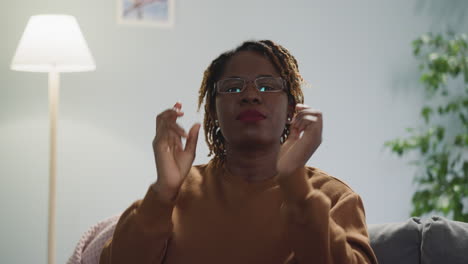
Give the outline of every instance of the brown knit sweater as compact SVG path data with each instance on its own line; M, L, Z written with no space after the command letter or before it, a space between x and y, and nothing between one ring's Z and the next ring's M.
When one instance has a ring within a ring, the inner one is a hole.
M150 187L145 198L134 203L120 217L112 239L107 242L101 254L100 264L136 263L141 264L175 263L231 264L294 264L330 263L341 264L364 263L378 263L369 243L363 205L360 197L341 181L316 168L308 167L301 171L305 179L312 187L304 199L290 203L281 190L275 178L257 182L249 182L234 176L222 168L210 164L194 166L181 187L177 200L172 203L166 203L158 199L158 194Z

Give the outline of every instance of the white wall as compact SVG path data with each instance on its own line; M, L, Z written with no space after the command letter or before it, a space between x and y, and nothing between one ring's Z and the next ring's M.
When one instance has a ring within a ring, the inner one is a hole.
M404 220L409 217L414 169L382 147L385 141L404 134L404 128L418 124L418 112L422 103L421 89L417 81L417 64L413 58L410 43L417 36L428 31L438 31L447 27L459 30L468 28L468 20L464 16L468 8L467 1L407 0L382 1L366 0L351 1L205 0L176 0L176 22L173 30L117 25L115 17L116 1L15 0L2 2L0 13L0 182L0 263L46 263L46 245L49 137L47 82L47 74L10 71L9 65L29 16L42 13L68 13L77 18L97 63L96 72L62 74L58 135L58 200L57 233L58 263L64 263L83 232L97 221L120 212L145 193L148 185L156 179L151 143L154 133L155 115L178 100L183 102L186 116L181 122L186 127L201 119L201 114L195 113L198 90L205 67L221 52L234 47L244 40L270 38L286 46L298 59L302 73L312 86L305 91L306 103L324 112L324 142L308 164L319 167L350 184L364 199L369 224ZM207 162L207 148L201 136L196 163Z

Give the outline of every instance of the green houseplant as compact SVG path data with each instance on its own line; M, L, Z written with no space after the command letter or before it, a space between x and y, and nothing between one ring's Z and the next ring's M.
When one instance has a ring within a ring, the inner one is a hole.
M413 41L413 53L420 63L421 80L426 94L425 104L421 111L422 124L417 128L407 128L408 136L404 138L399 138L385 142L385 146L398 155L402 156L412 152L417 158L410 163L418 167L414 180L417 188L412 198L413 209L411 215L419 216L431 213L440 213L455 220L468 222L468 173L468 37L464 34L449 33L440 34L425 34Z

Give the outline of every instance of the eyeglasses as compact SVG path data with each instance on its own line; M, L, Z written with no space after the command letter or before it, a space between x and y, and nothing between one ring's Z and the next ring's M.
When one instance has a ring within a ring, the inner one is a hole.
M246 88L248 83L253 81L247 81L241 78L228 78L219 81L215 83L215 92L222 94L239 94L243 92ZM259 77L254 80L255 88L261 93L271 93L280 92L284 90L285 85L285 81L280 77Z

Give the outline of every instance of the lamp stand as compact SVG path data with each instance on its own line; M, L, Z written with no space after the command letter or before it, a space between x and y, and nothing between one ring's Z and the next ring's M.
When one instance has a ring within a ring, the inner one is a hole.
M56 211L56 177L57 143L56 145L57 137L57 120L59 88L60 79L59 78L59 72L52 71L48 73L49 96L49 104L50 126L50 152L49 175L49 189L48 222L48 264L55 264L55 257L56 245L55 241L56 235L55 229Z
M48 72L50 135L49 183L48 212L47 255L48 264L55 264L56 260L56 187L57 165L57 122L59 95L60 72L77 72L92 71L96 69L95 63L75 17L69 15L53 14L31 16L22 35L18 45L10 67L12 70L32 72Z

